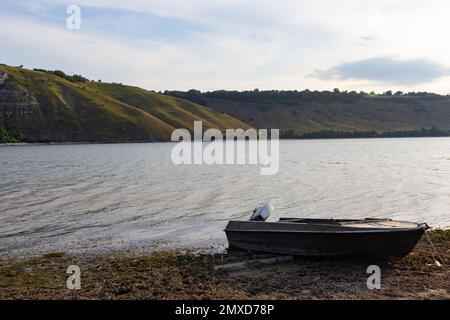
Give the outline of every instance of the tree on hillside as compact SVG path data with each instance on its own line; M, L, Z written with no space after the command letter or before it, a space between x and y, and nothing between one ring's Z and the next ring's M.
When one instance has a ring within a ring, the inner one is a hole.
M59 77L64 78L66 77L66 75L63 71L59 70L55 70L54 72L53 70L53 74Z

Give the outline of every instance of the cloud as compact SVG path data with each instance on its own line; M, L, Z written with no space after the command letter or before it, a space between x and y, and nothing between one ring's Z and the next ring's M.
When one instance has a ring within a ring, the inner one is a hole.
M236 87L236 83L248 81L246 77L280 51L280 44L251 41L245 38L223 35L219 38L212 37L208 34L197 38L196 43L172 42L147 39L138 43L132 41L128 42L106 37L101 38L94 34L68 30L51 25L44 25L26 19L0 14L0 19L9 27L0 29L0 39L2 39L2 62L14 65L22 64L26 67L36 67L50 69L61 69L69 73L79 73L93 79L99 78L105 81L115 81L157 90L198 88L214 89L223 87L231 83ZM210 83L210 87L204 84L206 80ZM33 30L32 35L28 30ZM207 46L208 50L203 49Z
M361 36L357 38L357 40L351 43L359 46L370 47L379 46L382 44L386 44L390 43L381 37L376 35L364 35L366 36Z
M3 63L61 70L78 73L108 81L117 81L159 90L197 88L202 90L227 89L300 89L305 88L325 90L335 87L357 90L385 90L399 77L390 75L391 81L380 76L362 75L354 70L347 70L352 64L337 65L343 61L356 61L361 57L425 57L437 64L447 65L450 42L445 41L450 24L448 17L450 3L439 0L415 1L409 6L404 6L404 0L343 1L319 0L281 0L276 2L269 0L95 0L17 0L0 2L0 18L4 26L0 30ZM418 82L437 78L444 68L438 66L430 76L419 76L402 71L408 78L395 81L401 84L400 90L432 91L448 94L450 77L424 85ZM65 29L67 4L81 5L82 17L81 31L69 32ZM305 76L328 66L337 66L317 73L314 78Z
M341 80L366 80L383 83L406 85L413 85L431 82L439 78L450 75L450 69L446 67L427 59L420 58L412 59L399 59L387 57L376 57L337 65L327 70L318 70L312 75L324 80L336 79Z
M294 70L302 56L316 48L325 45L333 35L325 29L313 24L278 19L258 6L243 5L237 0L220 0L210 4L205 0L194 0L187 5L183 0L163 1L121 1L77 0L81 7L81 31L66 31L66 11L64 5L72 2L63 0L36 0L35 5L38 9L30 11L26 4L30 1L18 0L19 4L0 4L0 18L5 26L0 31L2 42L2 63L35 68L60 69L70 73L79 73L91 78L127 83L157 90L198 88L204 90L227 89L249 89L262 86L263 82ZM308 42L308 49L303 45Z

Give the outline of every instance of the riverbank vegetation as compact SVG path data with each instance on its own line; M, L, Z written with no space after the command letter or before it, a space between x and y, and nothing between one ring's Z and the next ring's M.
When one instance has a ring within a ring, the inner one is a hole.
M193 131L194 120L203 119L203 128L248 128L249 126L237 119L212 109L189 101L171 97L148 90L116 83L106 83L95 81L90 81L79 75L68 75L61 71L36 70L0 65L0 72L5 75L0 85L0 143L15 142L19 141L26 142L138 142L170 141L171 133L177 128L186 128Z
M424 92L394 92L388 91L380 94L363 92L332 90L334 91L288 90L254 90L249 91L228 91L222 90L206 92L201 92L197 90L181 91L165 91L166 95L189 100L209 107L221 112L225 112L257 128L279 128L281 132L281 138L365 138L388 137L417 137L450 136L450 96Z
M62 253L49 253L42 256L18 259L11 258L0 260L0 299L450 299L450 230L435 230L428 233L436 248L433 253L424 236L413 252L402 260L394 262L379 263L381 270L381 289L368 290L367 285L367 265L378 264L373 261L314 259L296 258L288 262L269 264L254 262L243 268L235 269L231 268L216 270L215 266L241 261L249 261L274 255L237 251L221 254L199 254L178 251L147 253L149 254L127 252L92 255L70 255ZM66 286L67 275L66 270L69 265L78 265L81 270L81 290L69 290Z
M170 141L171 134L175 128L186 128L192 132L194 120L203 120L203 129L214 128L221 130L239 128L280 129L280 137L294 139L331 138L413 137L450 136L450 97L426 92L395 92L387 91L381 94L351 91L273 90L227 91L223 90L203 92L197 90L157 92L124 84L90 80L79 74L70 75L60 70L28 69L21 67L12 67L0 64L0 143L31 142L137 142Z

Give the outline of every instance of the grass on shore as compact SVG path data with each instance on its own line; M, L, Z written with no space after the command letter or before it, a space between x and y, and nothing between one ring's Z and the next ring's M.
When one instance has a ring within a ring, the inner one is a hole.
M367 290L366 282L369 275L366 271L368 266L375 262L305 259L297 258L289 262L268 265L255 263L243 269L235 270L231 269L215 271L213 266L231 262L251 260L272 255L239 251L225 254L199 255L174 251L135 255L125 254L78 255L70 256L63 253L50 253L43 256L21 260L0 260L0 299L450 299L450 268L443 265L439 268L433 260L429 245L424 236L412 253L402 260L380 264L381 272L381 290ZM450 230L435 230L428 233L444 263L448 266L450 262ZM74 264L81 268L81 290L70 290L66 288L67 267Z

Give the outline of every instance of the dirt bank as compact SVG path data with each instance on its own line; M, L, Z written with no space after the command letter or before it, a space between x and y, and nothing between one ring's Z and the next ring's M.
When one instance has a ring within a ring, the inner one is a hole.
M69 256L62 253L53 253L43 256L19 261L9 259L0 261L0 299L202 299L206 298L217 299L450 299L450 268L443 264L439 267L432 258L429 245L424 237L413 252L401 261L380 264L381 272L381 290L369 290L365 284L369 275L366 273L367 267L375 262L301 259L297 258L287 262L271 264L265 264L258 262L251 263L245 268L236 269L214 270L214 266L240 261L245 261L274 256L245 252L232 252L225 255L196 255L191 253L171 252L163 252L143 255L133 254L109 254L80 256ZM450 231L435 231L428 232L444 263L450 265ZM69 265L78 265L81 270L81 290L69 290L66 286L67 277L66 270Z

